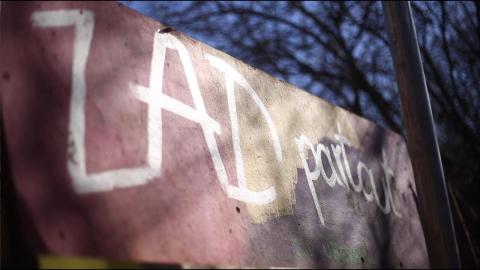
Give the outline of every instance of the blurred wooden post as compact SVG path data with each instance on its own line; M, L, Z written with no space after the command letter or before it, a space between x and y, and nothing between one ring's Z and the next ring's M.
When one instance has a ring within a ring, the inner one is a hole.
M430 261L430 268L459 268L460 264L455 234L440 156L424 74L409 1L383 1L383 7L390 39L390 46L394 61L404 123L406 131L408 149L412 163L418 194L420 214Z

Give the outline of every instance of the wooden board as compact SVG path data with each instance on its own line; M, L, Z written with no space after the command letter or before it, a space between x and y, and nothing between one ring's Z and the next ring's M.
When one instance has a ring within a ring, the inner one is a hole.
M415 201L415 186L409 157L402 137L251 67L223 53L115 3L65 2L4 2L1 7L0 81L2 114L9 158L15 185L21 202L27 234L36 252L62 255L97 256L109 259L159 263L252 267L428 267L428 259Z

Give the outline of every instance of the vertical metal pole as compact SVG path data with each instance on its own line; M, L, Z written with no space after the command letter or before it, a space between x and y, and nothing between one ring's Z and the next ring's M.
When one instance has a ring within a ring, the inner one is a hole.
M450 209L448 197L432 115L416 34L409 1L383 1L383 7L390 39L390 46L393 57L402 109L403 119L406 131L408 149L412 162L418 195L420 216L426 240L431 268L456 268L460 267L457 244Z

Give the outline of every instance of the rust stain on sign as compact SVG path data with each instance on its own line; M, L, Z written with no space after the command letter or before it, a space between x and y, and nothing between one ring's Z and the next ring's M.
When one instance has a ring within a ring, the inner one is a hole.
M400 136L257 70L225 54L169 29L126 8L112 3L34 2L30 3L4 3L1 10L0 87L7 146L17 192L24 204L23 215L33 222L26 224L33 232L32 244L38 251L64 255L101 256L111 259L227 266L340 267L427 267L428 263L423 236L411 188L413 174L404 141Z

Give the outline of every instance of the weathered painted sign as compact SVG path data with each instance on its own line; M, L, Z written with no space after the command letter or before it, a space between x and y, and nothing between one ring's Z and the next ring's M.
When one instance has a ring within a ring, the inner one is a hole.
M89 256L157 263L185 263L191 265L278 267L429 267L426 250L415 202L415 188L412 171L404 140L398 135L270 76L216 50L115 3L61 2L42 2L24 3L6 2L1 7L0 81L2 113L11 168L31 243L39 253Z

